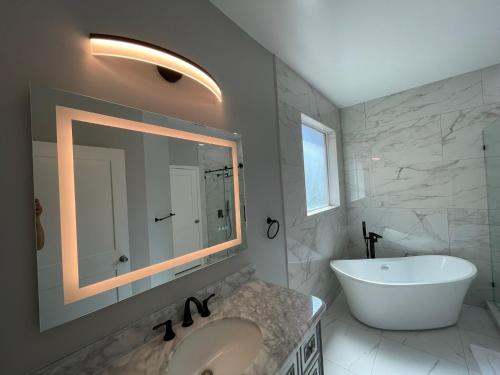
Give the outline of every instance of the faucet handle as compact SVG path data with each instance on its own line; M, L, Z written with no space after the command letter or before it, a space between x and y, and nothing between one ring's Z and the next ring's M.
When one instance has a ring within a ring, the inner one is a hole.
M203 317L207 317L210 316L211 313L208 307L208 301L212 298L216 296L215 294L212 294L207 297L207 298L202 301L203 305L201 316Z
M382 236L378 234L373 232L369 232L369 237L370 237L376 240L376 239L380 239L384 238Z
M166 320L168 321L159 324L153 327L153 330L156 330L162 327L162 326L166 326L165 327L164 341L169 341L175 338L175 333L172 328L172 321L170 320Z

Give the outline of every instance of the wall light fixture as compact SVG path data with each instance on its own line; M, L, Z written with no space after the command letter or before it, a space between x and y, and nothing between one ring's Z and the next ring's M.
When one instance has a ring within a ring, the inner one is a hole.
M221 103L222 99L222 93L217 83L206 70L199 65L185 57L167 49L145 42L124 37L102 34L90 34L91 50L92 54L98 56L109 56L128 59L148 63L157 66L158 71L165 80L172 83L176 82L184 76L191 78L211 91Z

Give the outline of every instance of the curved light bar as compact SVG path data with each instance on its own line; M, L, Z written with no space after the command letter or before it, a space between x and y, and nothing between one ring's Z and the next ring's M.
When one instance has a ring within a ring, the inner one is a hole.
M127 38L103 34L90 34L91 50L93 55L118 57L148 63L187 76L196 81L208 89L222 102L222 93L216 81L211 77L209 73L196 63L176 53L149 43Z

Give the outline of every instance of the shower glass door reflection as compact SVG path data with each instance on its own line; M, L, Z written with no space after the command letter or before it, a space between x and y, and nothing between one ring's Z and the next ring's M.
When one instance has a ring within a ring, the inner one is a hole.
M235 238L234 201L230 198L234 194L233 183L233 170L226 165L222 165L214 170L205 171L206 204L207 216L207 227L208 237L207 235L208 246L212 246L218 243L228 241ZM228 255L229 249L209 256L206 262L213 263Z
M497 287L493 289L493 298L497 305L500 306L500 120L484 130L483 135L485 150L486 178L487 188L488 214L492 272L492 278Z

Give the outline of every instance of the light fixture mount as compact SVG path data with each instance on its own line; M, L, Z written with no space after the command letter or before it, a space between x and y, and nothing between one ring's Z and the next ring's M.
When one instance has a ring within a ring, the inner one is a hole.
M162 47L146 42L126 37L104 34L91 33L90 37L92 54L100 56L109 56L134 60L151 64L156 66L159 73L165 80L171 83L177 82L184 76L191 78L211 91L216 96L219 101L222 101L222 93L216 81L203 67L191 60L177 53Z
M162 76L162 78L171 83L174 83L180 80L183 76L182 74L167 68L165 68L161 66L157 66L158 73Z

